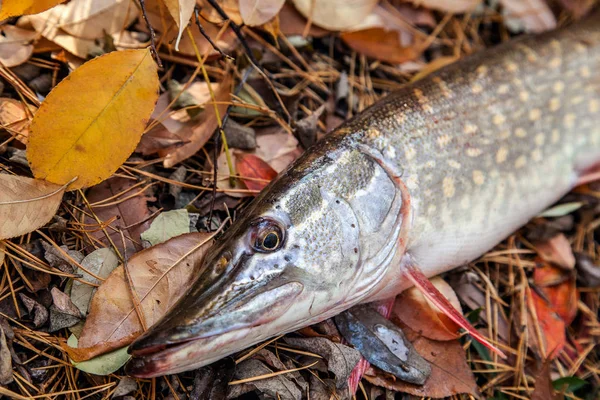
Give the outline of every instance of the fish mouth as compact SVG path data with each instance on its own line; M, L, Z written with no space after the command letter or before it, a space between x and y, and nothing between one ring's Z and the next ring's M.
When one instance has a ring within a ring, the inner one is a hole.
M206 315L202 306L196 309L186 308L199 304L187 304L186 296L173 308L184 309L187 313L169 313L153 327L133 343L129 350L132 357L125 368L128 375L140 378L147 378L176 373L204 366L279 333L289 322L285 316L297 297L303 292L304 285L296 281L274 282L254 289L247 294L223 303L204 318L190 318L190 314Z

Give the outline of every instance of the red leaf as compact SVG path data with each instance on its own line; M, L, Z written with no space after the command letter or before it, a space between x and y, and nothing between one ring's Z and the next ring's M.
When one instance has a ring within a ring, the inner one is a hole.
M568 272L548 264L544 264L534 270L534 282L548 300L552 309L562 318L566 326L570 325L574 319L577 313L579 296L574 275Z
M266 162L257 156L251 154L239 153L235 155L236 157L236 168L242 180L248 189L259 191L268 185L269 182L277 176L277 172Z
M527 289L526 292L528 300L528 310L529 312L528 325L529 336L532 340L532 345L538 350L538 355L544 358L554 358L562 349L565 345L566 340L565 329L565 323L551 307L546 300L531 289Z

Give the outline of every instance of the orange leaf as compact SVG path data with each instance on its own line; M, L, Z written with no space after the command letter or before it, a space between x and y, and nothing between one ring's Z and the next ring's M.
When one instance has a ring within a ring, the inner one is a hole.
M547 300L546 300L534 291L528 288L526 291L528 303L528 327L529 337L534 348L538 350L538 355L544 358L553 358L561 351L564 346L566 341L565 328L565 323L551 307Z
M260 191L267 186L269 182L277 176L277 172L267 163L257 156L252 154L238 153L236 156L236 168L242 180L248 189Z
M345 32L341 34L342 40L354 50L367 56L383 61L396 64L415 59L419 53L414 46L406 47L402 45L400 41L399 32L395 31L388 31L381 28L372 28L363 30L351 32Z
M536 285L543 293L549 301L551 307L563 320L568 327L571 324L577 313L577 305L579 298L575 278L572 274L549 264L546 264L535 269L533 278Z

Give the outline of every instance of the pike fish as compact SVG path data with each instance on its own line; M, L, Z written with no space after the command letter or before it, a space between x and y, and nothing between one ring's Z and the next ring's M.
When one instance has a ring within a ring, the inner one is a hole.
M266 187L206 255L204 267L190 289L162 319L132 344L128 373L138 377L154 377L198 368L272 337L322 321L359 304L393 297L413 284L406 271L418 267L428 278L476 259L556 201L589 175L592 167L600 161L600 12L569 27L538 35L523 37L465 58L392 93L324 137Z

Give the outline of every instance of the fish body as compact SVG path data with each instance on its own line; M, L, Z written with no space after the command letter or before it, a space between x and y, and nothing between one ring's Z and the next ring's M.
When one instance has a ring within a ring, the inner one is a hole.
M586 170L600 160L600 18L599 13L571 27L540 35L521 38L465 58L391 94L344 124L308 150L262 192L209 251L200 275L182 299L154 326L131 346L132 359L126 369L132 376L147 377L175 373L203 366L261 341L324 320L358 304L388 298L411 286L400 266L409 260L419 266L429 277L474 260L567 193Z

